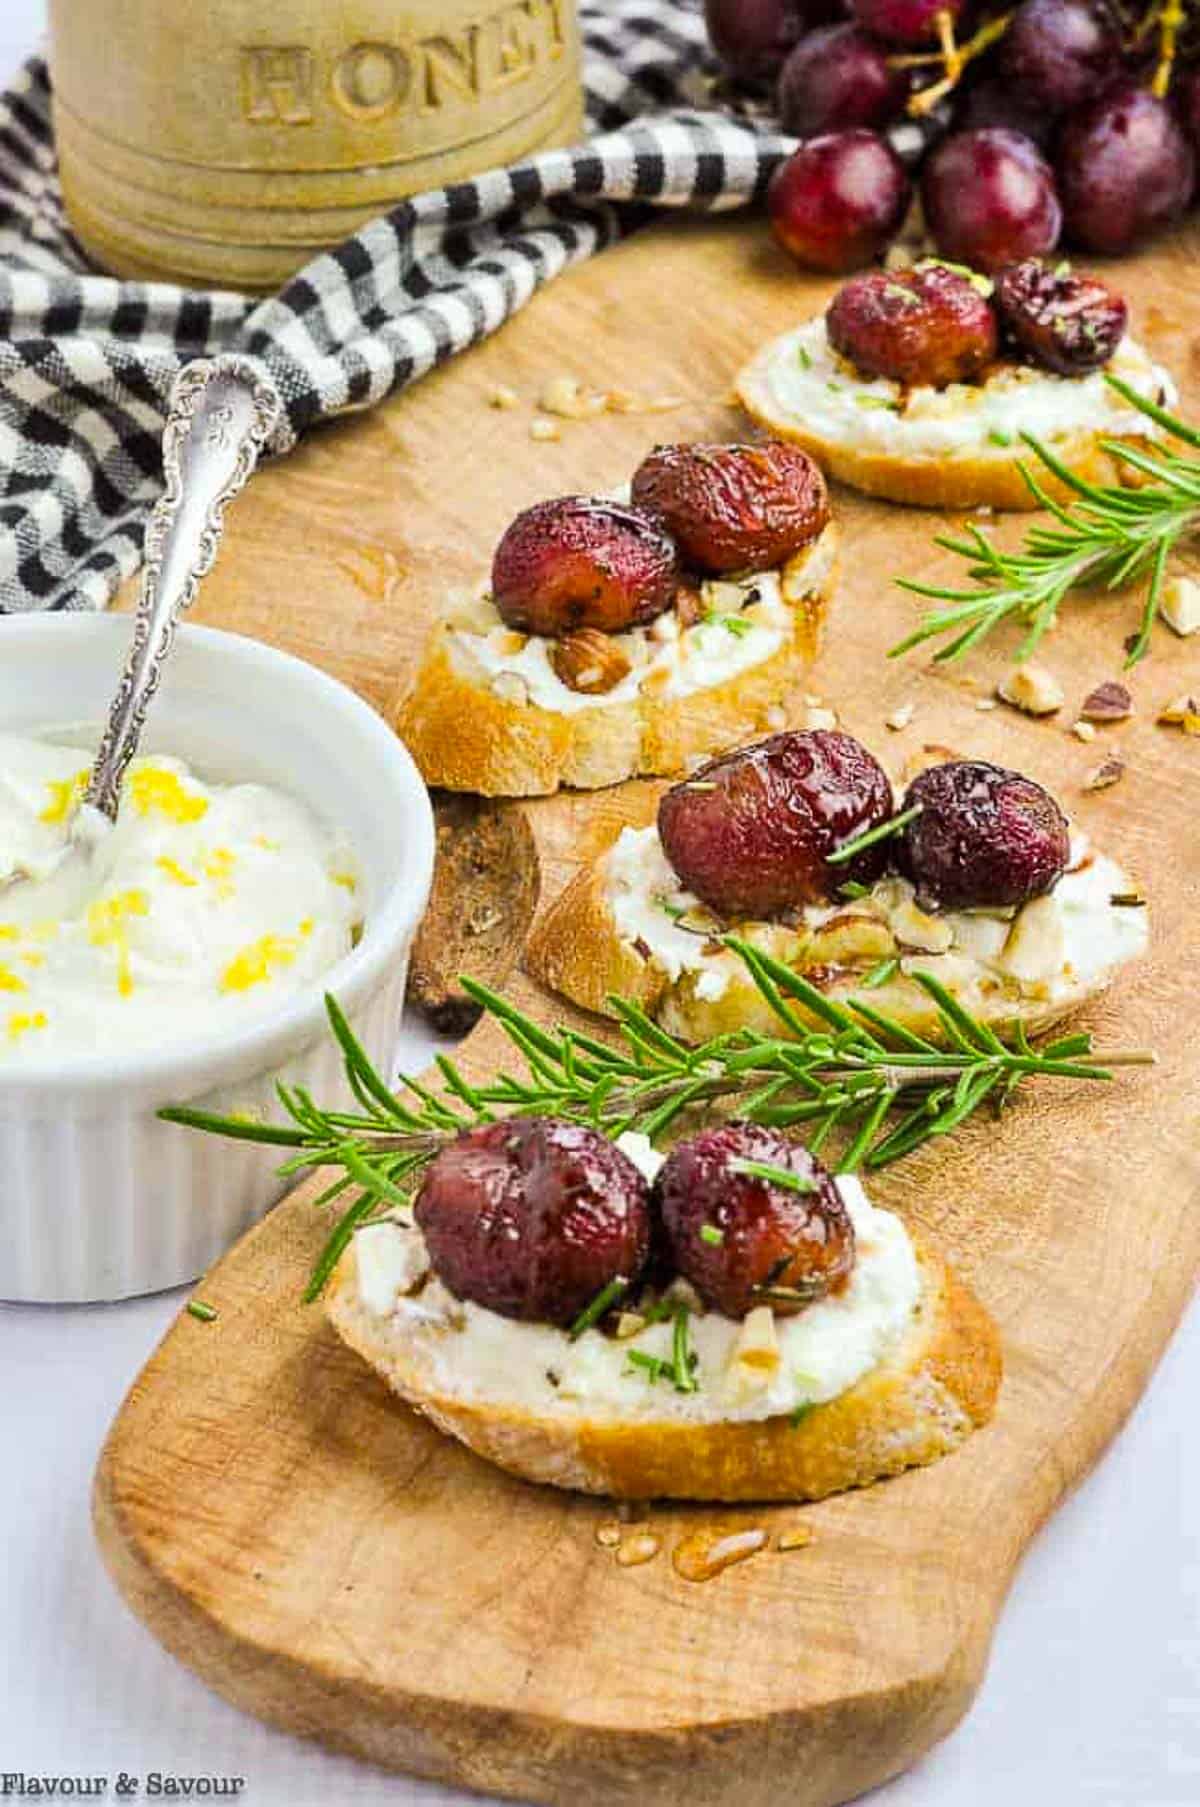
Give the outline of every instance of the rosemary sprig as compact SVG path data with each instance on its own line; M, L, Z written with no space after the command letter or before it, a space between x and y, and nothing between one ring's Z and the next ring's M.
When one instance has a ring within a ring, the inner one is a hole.
M923 806L919 803L904 811L844 842L834 851L827 856L827 864L834 865L850 861L862 851L882 840L894 836L921 813Z
M463 988L502 1029L521 1058L523 1070L498 1072L486 1081L470 1082L450 1059L441 1057L439 1089L404 1077L395 1096L372 1065L332 996L325 1001L357 1110L321 1108L303 1088L277 1087L287 1124L262 1124L185 1107L163 1110L165 1120L285 1150L284 1176L327 1167L334 1176L314 1204L342 1208L312 1274L305 1298L318 1297L359 1223L408 1208L427 1162L459 1132L512 1112L556 1115L592 1126L614 1137L630 1129L658 1139L679 1119L721 1110L766 1125L800 1132L814 1153L834 1136L843 1143L839 1169L877 1168L954 1129L986 1102L1003 1107L1026 1080L1108 1081L1117 1067L1151 1062L1143 1052L1093 1054L1090 1035L1077 1032L1035 1048L1019 1029L1011 1045L963 1009L929 972L911 975L932 1001L938 1022L937 1040L921 1037L859 997L849 1006L833 1002L796 971L733 935L726 940L779 1025L774 1034L743 1029L692 1047L671 1036L629 999L610 999L620 1033L610 1042L567 1028L545 1030L508 1000L466 977Z
M1127 667L1143 657L1159 607L1168 558L1180 540L1200 528L1200 460L1163 447L1152 453L1117 440L1103 440L1104 450L1145 481L1137 488L1089 483L1074 474L1031 433L1020 434L1040 462L1073 493L1066 505L1053 500L1028 465L1019 466L1027 487L1055 520L1032 525L1021 548L1011 553L996 546L979 526L968 524L965 539L939 535L934 543L968 561L973 587L940 586L899 579L904 589L949 605L926 615L915 630L891 650L896 657L931 639L949 636L934 656L939 661L956 660L999 625L1011 620L1027 629L1015 657L1027 658L1054 621L1067 593L1083 587L1116 589L1148 574L1149 584L1137 633L1129 640ZM1110 388L1174 439L1194 451L1200 447L1200 433L1114 375L1106 375Z

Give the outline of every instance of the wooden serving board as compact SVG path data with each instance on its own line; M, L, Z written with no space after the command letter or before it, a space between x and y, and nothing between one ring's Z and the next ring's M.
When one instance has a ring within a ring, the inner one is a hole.
M996 1421L946 1462L799 1512L656 1508L648 1516L663 1553L641 1567L622 1567L594 1537L608 1507L506 1479L405 1411L298 1297L327 1223L303 1188L235 1248L202 1283L219 1321L180 1319L134 1385L106 1444L95 1487L97 1535L123 1594L163 1643L224 1695L268 1721L386 1765L496 1793L556 1802L793 1803L826 1807L899 1771L956 1724L981 1681L991 1632L1022 1548L1123 1422L1174 1328L1200 1266L1200 1159L1192 1001L1196 944L1200 742L1153 723L1157 706L1200 680L1200 645L1156 631L1152 655L1134 674L1135 718L1084 746L1068 732L1074 709L1095 682L1117 675L1132 599L1075 601L1041 655L1066 687L1068 706L1050 723L976 708L1013 652L1011 640L931 675L926 656L885 660L917 609L892 579L950 570L931 542L940 520L839 494L845 573L812 689L896 769L924 742L1004 760L1050 783L1086 830L1122 858L1151 898L1154 951L1089 1017L1101 1045L1157 1048L1160 1066L1102 1086L1038 1090L997 1125L981 1122L878 1177L874 1194L939 1239L998 1318L1008 1371ZM377 412L315 434L298 454L254 479L197 613L204 620L258 635L323 665L387 711L446 583L472 575L515 510L540 496L618 482L656 438L736 435L728 382L746 353L824 301L827 288L790 270L744 220L657 228L559 282L495 339ZM1117 269L1139 331L1197 404L1197 318L1179 319L1200 270L1195 233ZM498 381L528 397L563 370L605 386L687 398L675 413L565 425L559 444L529 439L530 411L492 412L485 398ZM652 785L529 805L547 897L625 821L646 815ZM679 1578L670 1555L682 1535L719 1519L774 1530L801 1517L815 1535L808 1549L763 1553L702 1586ZM1118 747L1128 770L1115 788L1085 794L1085 773ZM513 994L544 1020L569 1014L519 976ZM487 1071L498 1039L484 1026L467 1046L467 1070ZM911 700L912 726L889 734L884 717Z

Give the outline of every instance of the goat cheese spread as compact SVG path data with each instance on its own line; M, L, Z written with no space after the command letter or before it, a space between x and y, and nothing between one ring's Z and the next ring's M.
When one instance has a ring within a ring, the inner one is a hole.
M934 916L918 909L908 880L887 875L854 902L801 909L792 925L781 925L771 951L798 968L869 968L894 957L901 975L913 967L931 971L962 1001L977 1004L997 994L1052 1003L1065 1000L1144 951L1147 940L1146 910L1112 902L1134 892L1130 880L1114 861L1090 850L1085 836L1073 832L1069 867L1050 893L1013 910L952 910ZM619 935L642 948L671 981L694 972L696 997L713 1002L744 969L734 953L713 947L713 938L726 928L680 882L664 852L655 827L623 830L606 857L606 895ZM885 1009L887 993L882 987L876 997Z
M904 457L959 455L1012 457L1024 430L1052 444L1082 431L1153 439L1159 430L1106 383L1106 372L1118 376L1146 397L1170 407L1176 399L1175 385L1139 344L1126 336L1105 368L1069 379L1027 365L999 364L983 383L904 389L888 378L868 378L858 372L829 345L823 315L778 339L771 352L764 377L780 410L801 420L807 432L827 442Z
M675 1420L697 1424L760 1420L835 1399L892 1354L910 1330L921 1299L921 1278L913 1245L900 1218L871 1204L857 1179L839 1175L837 1183L855 1226L856 1259L845 1287L792 1317L775 1317L768 1346L778 1358L755 1370L757 1381L749 1386L738 1357L744 1323L711 1311L692 1313L689 1325L691 1347L698 1359L696 1393L679 1393L665 1380L649 1383L645 1369L628 1361L631 1350L669 1360L672 1334L670 1321L648 1325L633 1336L619 1339L593 1328L570 1343L564 1331L546 1324L516 1322L451 1294L431 1272L421 1231L392 1219L365 1226L354 1239L358 1294L362 1307L404 1335L419 1336L435 1390L498 1407L622 1422Z
M81 749L0 733L0 1069L105 1051L168 1047L262 1015L324 972L352 948L361 919L360 880L350 849L303 806L278 790L257 784L206 785L178 759L154 756L135 760L126 776L117 823L84 850L71 848L71 820L89 775L89 758Z
M550 660L556 641L513 631L502 622L485 587L453 602L446 618L453 655L506 700L565 715L647 697L666 701L723 683L771 658L794 632L793 607L828 581L836 549L836 531L830 526L779 570L706 581L700 588L700 617L682 629L674 611L668 611L648 625L605 637L629 669L610 689L580 692L562 681Z

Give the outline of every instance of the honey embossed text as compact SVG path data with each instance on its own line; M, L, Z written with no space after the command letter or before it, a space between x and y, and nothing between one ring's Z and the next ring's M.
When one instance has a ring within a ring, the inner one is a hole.
M332 109L359 123L376 123L402 113L426 116L477 102L536 77L562 58L567 42L567 0L510 0L505 4L463 27L414 38L376 39L354 43L331 57L297 44L244 46L241 52L241 108L244 119L253 125L304 126Z

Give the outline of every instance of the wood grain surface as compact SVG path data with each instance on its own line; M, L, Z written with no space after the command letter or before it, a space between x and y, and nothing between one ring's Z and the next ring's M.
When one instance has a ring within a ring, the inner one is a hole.
M951 569L932 541L943 520L838 493L847 551L843 579L812 688L895 769L927 742L1003 760L1049 783L1085 830L1122 860L1151 899L1153 951L1087 1018L1102 1045L1156 1048L1160 1065L1105 1086L1039 1090L997 1124L982 1121L879 1176L873 1194L939 1240L1000 1322L1008 1372L995 1422L939 1466L805 1509L721 1512L722 1523L812 1528L809 1548L764 1552L701 1586L679 1577L670 1556L682 1536L716 1520L712 1508L651 1508L646 1520L662 1551L641 1567L622 1567L595 1536L605 1504L534 1488L493 1471L409 1414L297 1298L328 1224L302 1188L223 1260L201 1287L221 1315L211 1326L183 1315L135 1383L105 1446L95 1489L97 1535L119 1587L162 1642L224 1695L267 1720L376 1762L490 1792L544 1801L827 1806L894 1774L950 1730L971 1702L1015 1563L1041 1522L1105 1447L1138 1397L1186 1302L1200 1266L1200 1131L1192 1002L1200 904L1200 741L1154 724L1158 705L1200 681L1200 645L1156 631L1151 655L1133 675L1134 718L1084 746L1068 732L1074 709L1093 684L1117 674L1136 607L1131 597L1074 600L1040 656L1064 684L1068 705L1050 722L976 708L1013 654L1003 639L949 671L884 658L917 609L892 580ZM378 411L316 433L291 459L262 473L232 512L228 549L198 604L198 618L266 638L323 666L388 711L445 584L475 573L514 510L544 495L619 482L655 438L734 435L742 428L727 399L731 374L756 344L824 301L826 286L796 277L746 221L658 227L557 283L499 336ZM1200 402L1196 233L1116 267L1139 334ZM627 820L646 818L654 785L528 805L548 897ZM531 403L544 380L568 370L602 386L685 397L675 413L566 424L557 444L530 440L531 409L489 410L489 389L504 382ZM1088 770L1118 749L1127 771L1112 789L1084 792ZM520 975L510 989L545 1019L571 1015ZM466 1065L483 1072L498 1054L486 1024L469 1041ZM917 706L909 728L891 734L884 717L906 701Z

